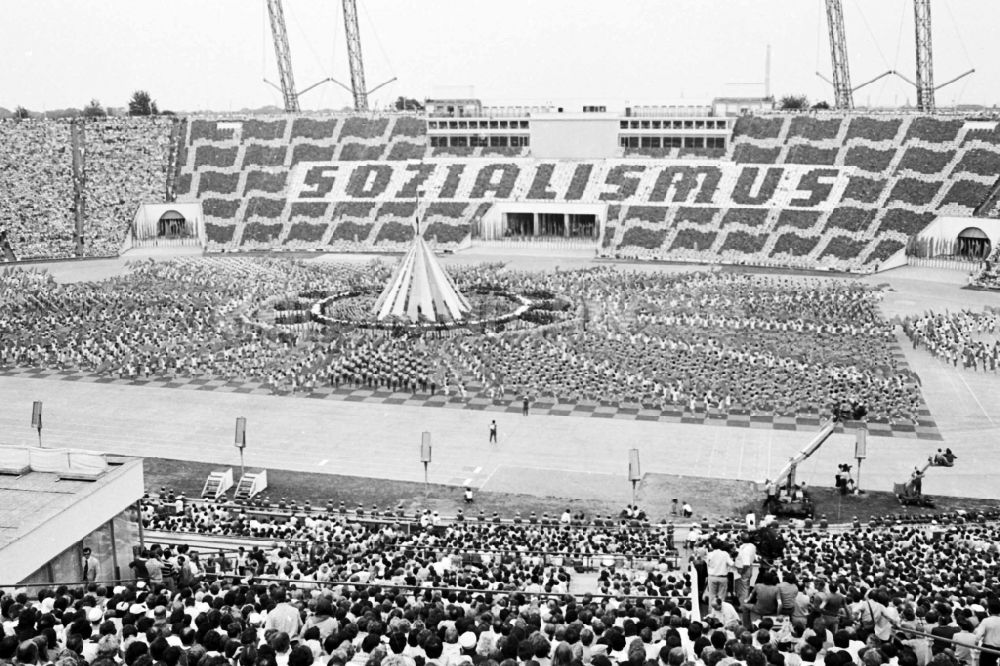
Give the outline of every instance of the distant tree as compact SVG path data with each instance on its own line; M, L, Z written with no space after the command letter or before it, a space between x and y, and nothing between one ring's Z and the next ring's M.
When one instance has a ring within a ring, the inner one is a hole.
M831 108L828 102L824 101L820 101L815 104L811 107L814 110L828 110Z
M88 118L105 117L108 113L97 99L92 99L83 110L82 115Z
M22 106L17 106L14 112L14 117L20 119L26 119L30 117L30 113L29 110Z
M789 95L781 97L779 107L782 110L804 110L809 108L807 96L803 95Z
M128 114L131 116L143 116L158 115L158 111L156 103L146 90L136 90L133 94L128 104Z
M424 106L418 100L401 96L399 96L394 105L395 109L399 111L424 111Z

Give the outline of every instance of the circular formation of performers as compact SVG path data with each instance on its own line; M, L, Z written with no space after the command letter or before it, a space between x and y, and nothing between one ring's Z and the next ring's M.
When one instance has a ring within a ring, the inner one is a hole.
M13 270L0 277L0 364L100 373L129 378L208 376L239 382L257 382L281 393L348 386L463 397L481 396L500 401L603 402L640 408L728 414L737 411L777 416L816 415L843 403L865 407L869 418L914 423L923 404L917 377L894 356L894 327L878 313L879 291L855 283L725 273L638 273L609 268L548 272L521 272L488 265L453 270L459 289L495 288L511 292L557 294L573 303L568 316L535 326L408 337L347 327L322 327L284 311L272 312L269 326L261 304L347 289L378 290L389 272L383 264L346 265L241 257L140 263L127 275L95 283L59 284L42 274Z

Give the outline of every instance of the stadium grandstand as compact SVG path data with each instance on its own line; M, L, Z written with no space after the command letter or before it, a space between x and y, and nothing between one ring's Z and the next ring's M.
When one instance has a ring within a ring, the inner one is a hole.
M1000 114L935 111L928 0L907 0L915 7L917 112L855 108L839 0L826 0L835 106L779 110L770 92L770 46L763 95L617 106L595 98L572 103L486 104L467 87L422 101L399 97L395 111L373 110L362 57L356 0L341 0L351 88L329 77L300 91L296 86L281 0L265 0L284 112L158 114L144 92L150 116L0 119L0 666L997 666L1000 663ZM742 47L705 43L663 59L649 51L637 81L657 82L662 65L746 55ZM353 112L302 112L299 96L332 81L351 92ZM220 5L221 49L245 18ZM407 47L441 38L408 24ZM454 31L458 4L436 20L442 36ZM487 55L514 71L515 53L498 49Z
M136 210L141 204L194 203L204 212L204 243L208 252L275 249L404 251L413 233L412 220L420 217L423 236L443 249L510 240L571 242L609 257L749 264L864 271L901 263L905 248L939 217L971 218L996 214L1000 165L997 122L951 116L829 114L714 116L712 108L641 107L611 114L599 106L578 114L555 109L488 108L477 104L430 106L427 114L139 119L84 121L78 140L86 147L81 197L75 197L70 121L3 121L4 186L10 193L1 216L7 260L74 256L74 203L79 199L85 221L83 256L112 256L144 237L198 235L181 225L177 231L164 224L137 234ZM585 143L590 157L565 156Z

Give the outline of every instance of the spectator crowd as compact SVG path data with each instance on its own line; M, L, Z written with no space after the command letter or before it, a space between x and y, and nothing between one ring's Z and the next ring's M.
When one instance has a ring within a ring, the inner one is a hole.
M0 120L0 225L17 259L62 258L75 256L75 188L71 120ZM139 203L164 200L171 120L167 117L141 118L107 118L79 121L81 142L84 231L84 256L116 255Z
M647 527L584 528L569 521L540 526L421 522L404 531L399 523L358 520L341 511L313 512L282 540L259 547L200 552L192 545L146 545L129 565L129 581L15 590L1 597L0 661L6 664L54 664L58 666L310 666L314 664L382 666L552 666L731 666L823 665L828 666L993 666L993 655L972 646L995 646L1000 625L1000 563L997 526L972 519L943 524L781 532L777 549L765 546L764 533L775 530L708 532L695 544L688 575L655 567L601 570L602 592L571 594L572 567L534 561L530 546L577 548L581 541L629 553L649 547ZM228 522L235 530L248 519L181 501L171 518L198 533ZM163 508L153 503L143 520L152 526Z

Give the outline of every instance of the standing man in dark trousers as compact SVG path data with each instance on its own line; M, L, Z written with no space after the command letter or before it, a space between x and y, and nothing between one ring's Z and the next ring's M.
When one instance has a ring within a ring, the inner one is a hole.
M497 443L497 425L495 420L492 420L489 429L489 443Z
M523 416L528 416L529 412L529 397L527 393L523 397L523 407L522 412Z

